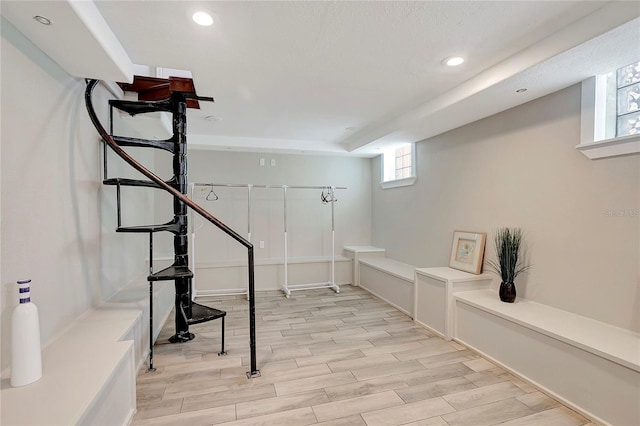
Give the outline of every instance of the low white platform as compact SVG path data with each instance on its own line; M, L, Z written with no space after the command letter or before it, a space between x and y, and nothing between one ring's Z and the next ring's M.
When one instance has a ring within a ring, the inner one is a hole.
M352 274L353 278L353 286L360 286L359 270L360 270L359 260L367 258L384 258L386 250L381 248L370 246L345 246L343 250L344 256L353 260L353 270Z
M453 297L456 292L489 288L493 278L490 274L477 275L446 267L432 267L430 268L417 268L415 276L415 295L414 320L419 324L426 327L447 340L452 340L454 336L455 312L455 301Z
M359 276L360 286L374 295L386 301L401 311L413 318L414 314L414 283L416 267L408 264L391 259L382 257L359 258Z
M500 302L498 294L491 289L456 293L456 322L455 339L511 370L597 422L614 425L640 425L640 334L549 306L521 299L512 304Z
M24 387L11 388L8 380L3 380L1 393L2 403L1 424L9 425L127 425L135 412L136 403L135 382L136 371L135 367L134 344L132 340L124 340L134 332L132 328L142 313L135 310L104 310L98 309L87 313L80 318L75 325L42 351L43 375L40 380Z
M11 388L9 378L2 379L0 424L13 426L28 425L34 426L81 425L129 425L136 410L136 374L147 358L149 343L148 283L141 279L117 293L106 303L79 316L73 323L42 351L43 377L38 381L23 387ZM174 295L173 283L159 283L154 286L154 320L155 339L172 308Z

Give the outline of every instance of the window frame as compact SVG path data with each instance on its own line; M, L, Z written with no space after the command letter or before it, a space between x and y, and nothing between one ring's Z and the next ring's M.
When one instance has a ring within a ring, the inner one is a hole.
M607 117L607 75L597 75L582 81L581 120L580 145L575 146L579 151L590 159L597 159L615 157L640 153L640 134L610 137L610 125L608 128L606 123Z
M635 133L621 134L620 121L626 117L627 118L631 115L640 115L640 109L637 107L640 102L640 98L635 98L635 109L631 110L632 111L621 112L621 96L623 96L623 92L629 90L633 94L638 95L638 92L634 91L640 87L640 61L637 61L626 66L619 68L615 71L615 90L616 112L615 133L616 137L631 136L640 133L637 130L638 121L634 127ZM625 72L623 70L630 68L630 67L634 70L630 72L634 74L631 78L631 82L621 83L621 74ZM630 99L627 97L624 101L627 103ZM635 89L631 88L635 85Z
M381 154L380 167L380 175L381 179L379 183L382 189L386 189L412 185L417 181L416 166L416 159L417 155L416 148L416 142L411 142L413 143L401 144L387 149L387 151ZM410 146L411 164L411 172L410 176L401 178L395 178L397 170L396 166L397 150L407 145ZM385 180L385 166L387 161L392 161L393 165L393 174L394 178Z

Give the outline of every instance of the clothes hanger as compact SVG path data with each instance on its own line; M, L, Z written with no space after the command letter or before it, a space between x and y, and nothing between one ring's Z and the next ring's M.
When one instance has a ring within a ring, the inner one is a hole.
M214 189L214 185L212 182L211 187L211 189L205 198L207 202L208 201L215 201L219 200L219 196L215 193ZM212 196L216 198L211 198Z

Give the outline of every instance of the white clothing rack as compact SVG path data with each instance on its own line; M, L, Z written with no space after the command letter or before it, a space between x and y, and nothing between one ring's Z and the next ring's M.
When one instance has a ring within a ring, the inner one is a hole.
M251 191L254 185L250 184L225 184L203 183L191 183L191 199L194 199L195 187L210 187L212 192L214 187L224 187L247 188L247 240L251 243L252 232L251 209ZM248 282L246 287L215 290L208 291L209 294L214 295L232 295L245 294L248 301L249 297ZM189 246L191 248L190 263L191 270L195 272L196 268L195 261L195 226L192 224L191 239ZM192 280L192 300L198 297L195 274ZM192 216L190 223L194 224L193 217L193 212L191 212Z
M335 201L335 190L347 189L346 187L326 186L305 186L283 185L264 185L242 184L214 183L191 183L191 197L193 200L195 187L209 187L213 190L216 187L228 187L247 188L248 221L247 238L251 242L252 222L251 203L252 205L251 192L252 188L263 188L282 189L284 194L284 283L281 289L288 299L293 291L323 288L330 288L339 294L339 287L335 282L335 211L334 207ZM331 203L331 236L332 240L331 265L331 276L329 281L321 283L299 284L289 284L288 279L288 270L289 260L287 226L287 189L303 189L324 190L328 191L327 203ZM234 288L210 291L214 294L220 295L241 294L248 294L247 288ZM191 233L191 267L195 272L195 226ZM194 276L192 280L192 297L195 298L197 294Z
M335 198L335 190L340 189L348 189L345 187L323 186L291 186L283 185L284 197L284 282L282 290L286 297L289 298L292 291L305 290L323 288L330 288L338 294L340 290L339 287L335 282L335 214L334 210ZM331 235L332 239L331 266L331 276L329 282L302 284L296 284L290 285L288 281L288 252L287 219L287 189L300 189L329 190L329 201L327 202L331 204Z

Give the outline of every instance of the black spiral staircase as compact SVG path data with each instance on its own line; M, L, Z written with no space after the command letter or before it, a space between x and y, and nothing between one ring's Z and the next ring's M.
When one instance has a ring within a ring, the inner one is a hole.
M117 232L149 234L149 273L148 277L150 297L150 347L149 370L153 370L153 283L159 281L175 281L175 334L168 340L173 343L187 342L195 337L189 330L190 325L222 318L222 351L218 354L224 354L224 320L226 312L193 302L191 296L191 281L193 273L188 266L188 233L187 208L191 209L248 249L249 317L251 368L247 375L250 379L261 375L256 365L255 332L255 308L254 253L252 244L186 196L187 192L186 107L199 107L198 101L213 101L212 98L197 96L191 80L173 77L162 79L137 76L132 84L121 84L123 90L138 91L138 101L110 100L110 132L106 131L98 118L92 103L92 93L99 80L88 80L85 95L86 107L91 120L104 142L104 177L103 184L116 186L117 202ZM165 224L122 227L121 222L121 190L123 186L152 188L164 190L173 196L173 219ZM172 113L173 136L166 140L150 140L113 135L113 114L114 108L132 115L159 112ZM173 154L173 177L166 181L149 170L127 153L122 147L140 147L164 150ZM156 231L173 233L174 261L172 265L159 271L153 272L153 235ZM107 146L133 168L144 175L149 180L143 180L108 177L107 162Z

